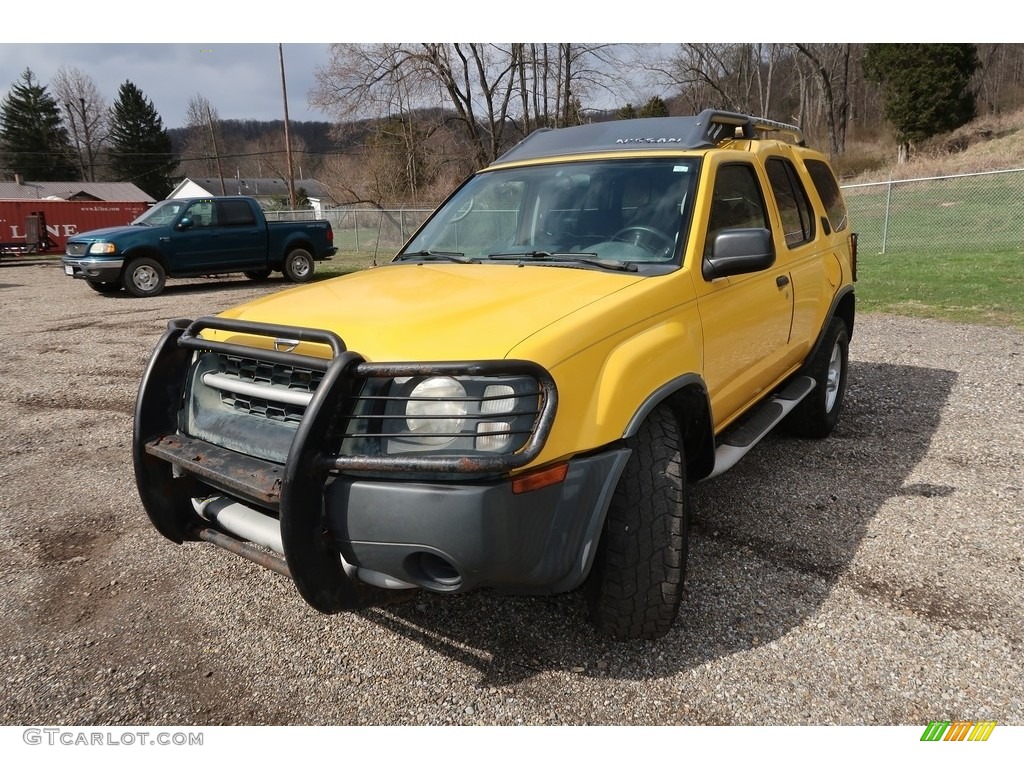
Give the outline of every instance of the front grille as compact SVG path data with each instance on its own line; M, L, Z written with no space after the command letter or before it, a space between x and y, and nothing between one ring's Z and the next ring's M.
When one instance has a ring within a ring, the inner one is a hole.
M70 242L66 244L66 255L71 256L81 256L86 254L88 249L88 243L78 243Z
M223 372L227 375L235 376L240 380L288 388L313 393L323 378L322 372L315 371L264 362L256 360L221 354Z
M225 406L235 411L276 421L298 424L301 420L309 399L323 378L321 372L275 364L240 357L221 355L221 373L217 375L205 374L204 383L220 391L221 401ZM231 386L233 380L245 386Z
M281 463L285 461L290 443L310 401L323 378L323 372L236 355L214 352L200 354L194 366L190 389L187 432L192 435L229 449Z

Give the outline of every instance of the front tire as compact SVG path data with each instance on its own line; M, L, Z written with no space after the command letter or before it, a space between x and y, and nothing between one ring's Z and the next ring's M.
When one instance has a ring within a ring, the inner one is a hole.
M135 297L148 297L158 295L163 289L166 277L163 267L158 261L149 257L139 257L131 261L126 267L122 276L122 282L125 290Z
M795 436L820 439L829 436L838 421L844 399L847 382L849 335L846 324L841 318L835 317L831 321L814 357L803 371L815 379L816 385L813 391L794 409L785 422L786 429Z
M311 253L307 250L303 248L297 248L288 253L285 259L282 271L287 279L292 282L301 283L307 282L311 280L314 274L314 261Z
M687 523L685 466L678 424L671 410L663 405L652 412L634 437L625 442L632 451L612 498L593 566L584 588L591 620L599 630L618 639L655 639L667 634L677 616L682 595L687 555Z

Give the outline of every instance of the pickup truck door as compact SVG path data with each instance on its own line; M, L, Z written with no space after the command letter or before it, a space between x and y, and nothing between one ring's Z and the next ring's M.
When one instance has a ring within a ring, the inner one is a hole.
M216 270L222 268L226 261L219 235L216 206L214 200L200 200L190 203L179 220L188 219L193 223L183 230L177 224L172 228L169 237L172 254L172 272L202 273L204 269Z
M218 235L223 256L227 264L236 266L240 269L266 268L268 251L267 228L262 216L254 210L254 204L245 198L236 200L221 200L217 201L218 223Z
M265 268L267 264L266 226L247 199L233 200L200 200L190 204L184 215L192 220L192 226L184 230L174 229L171 238L177 270L187 272L241 270Z
M794 301L788 265L777 257L773 266L758 271L709 280L703 277L698 263L693 272L704 337L704 374L710 397L716 430L735 418L787 372ZM706 233L705 245L696 244L703 258L710 257L713 238L722 229L772 227L766 202L764 178L751 162L711 157L703 172L713 192L696 214L706 225L697 229ZM778 254L780 237L772 236Z

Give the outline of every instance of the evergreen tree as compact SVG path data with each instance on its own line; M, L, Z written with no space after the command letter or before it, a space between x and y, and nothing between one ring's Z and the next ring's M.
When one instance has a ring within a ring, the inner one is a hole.
M648 100L640 110L639 117L669 117L670 113L667 105L662 98L655 96Z
M635 108L632 103L628 103L624 106L619 108L614 114L614 118L618 120L627 119L632 119L638 116Z
M166 197L173 187L171 174L177 164L173 157L170 138L152 102L130 81L126 80L120 87L117 98L110 112L110 169L115 180L131 182L158 200Z
M956 128L972 119L975 113L975 98L970 89L971 78L980 65L975 44L872 44L867 46L863 64L865 78L882 86L885 116L894 126L899 144L899 162L907 160L913 143Z
M9 177L16 173L21 174L25 179L37 181L81 181L81 172L75 162L67 131L63 125L59 106L43 85L38 83L30 69L26 69L20 81L14 83L0 107L0 147L4 154Z

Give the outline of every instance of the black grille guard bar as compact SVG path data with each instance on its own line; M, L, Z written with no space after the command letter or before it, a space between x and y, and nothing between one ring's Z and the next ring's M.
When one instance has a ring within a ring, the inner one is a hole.
M225 342L216 342L200 338L197 334L206 329L228 331L244 334L272 338L276 341L289 342L305 341L329 346L335 358L346 351L346 346L340 337L330 331L212 317L202 317L193 322L182 320L171 322L188 323L178 343L183 347L195 351L216 351L235 356L254 358L281 365L305 367L322 372L327 370L331 360L283 351L262 349Z
M558 393L549 372L533 362L517 360L431 363L369 363L346 348L341 338L327 331L215 318L202 318L194 322L184 319L172 320L153 353L142 380L136 404L133 437L133 461L140 498L152 523L164 536L176 542L200 539L210 524L196 515L190 499L207 493L208 486L277 507L287 567L302 597L319 612L332 613L359 607L358 586L343 572L339 554L328 537L322 515L322 491L331 471L378 470L479 476L506 472L531 462L540 452L553 423ZM539 383L542 403L534 431L524 448L511 456L336 456L328 449L339 413L352 413L361 379L372 376L529 374ZM300 423L281 476L281 465L245 457L190 439L172 440L178 433L178 419L193 352L206 350L325 371ZM331 360L199 338L198 333L206 328L293 341L307 341L329 345L334 355ZM232 455L247 466L233 467Z
M327 433L318 436L318 451L311 459L326 471L377 471L455 474L500 474L526 465L538 455L551 428L557 404L557 392L554 381L545 369L533 362L518 360L468 361L417 363L368 363L360 356L348 351L343 340L330 331L211 317L204 317L192 322L180 320L175 323L188 323L178 341L179 346L192 351L212 351L290 366L306 367L327 373L331 368L344 367L349 390L354 388L352 382L374 377L437 376L483 376L499 374L532 376L539 384L542 404L533 432L522 449L512 455L376 456L365 455L337 456L327 451ZM291 341L308 341L329 346L335 355L331 360L292 353L202 339L198 334L204 329L221 330ZM330 386L324 378L317 391ZM307 418L316 401L315 397L307 408ZM332 418L341 411L336 407L331 409ZM352 404L355 392L350 392L348 405ZM332 422L331 427L337 433L337 425ZM300 444L297 436L292 448ZM343 397L337 405L346 403Z

